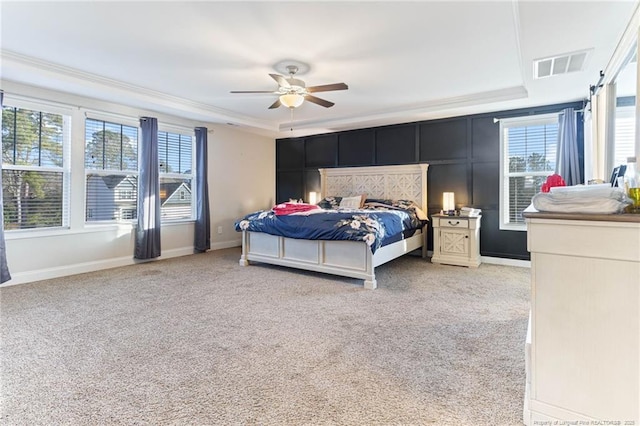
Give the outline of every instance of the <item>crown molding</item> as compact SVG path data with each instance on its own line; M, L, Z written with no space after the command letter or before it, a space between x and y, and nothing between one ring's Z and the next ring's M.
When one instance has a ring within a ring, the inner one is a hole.
M440 113L462 108L527 98L529 93L523 85L506 88L476 93L462 96L432 100L424 103L416 104L399 109L388 109L376 111L366 115L352 116L329 120L309 120L292 123L296 130L302 130L310 128L330 128L340 126L346 126L356 123L360 123L364 120L374 120L378 121L391 120L402 117L406 123L411 116L418 120L425 119L424 115L435 112ZM291 123L280 124L279 130L283 132L290 129Z
M0 59L5 70L12 65L28 69L38 75L76 84L86 88L93 88L114 95L115 91L126 95L130 98L144 103L193 114L201 117L205 116L223 123L230 123L234 125L253 127L271 132L277 132L273 125L267 122L248 118L225 109L187 99L91 73L86 72L70 67L21 54L11 51L0 49ZM115 99L103 99L111 102Z
M291 122L280 123L277 128L269 122L253 119L225 109L187 99L65 66L11 51L0 49L0 56L4 70L12 68L25 69L39 76L78 86L87 90L94 89L105 101L118 102L125 98L129 104L136 103L147 108L152 107L169 114L177 114L190 119L213 121L232 125L277 137L290 132ZM455 97L432 100L423 103L367 112L363 114L344 116L337 119L296 121L292 124L296 132L324 132L347 127L364 127L365 123L384 122L390 124L427 119L429 114L442 113L456 109L524 98L529 95L524 85L494 90Z

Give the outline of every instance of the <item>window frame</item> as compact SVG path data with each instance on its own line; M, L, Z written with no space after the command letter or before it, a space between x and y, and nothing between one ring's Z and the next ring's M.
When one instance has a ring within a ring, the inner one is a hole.
M196 188L196 175L195 168L196 162L195 153L195 132L193 128L182 127L178 126L159 123L158 130L158 143L160 143L160 133L174 134L184 136L189 136L191 141L191 157L190 159L191 169L191 174L181 173L176 173L162 172L160 168L162 159L159 158L159 162L158 166L159 172L159 182L161 183L163 178L172 179L181 179L190 178L191 182L191 191L190 214L189 218L166 218L162 217L162 206L160 207L161 211L161 224L187 222L192 222L196 220L196 201L194 196Z
M113 219L104 219L88 220L89 214L94 215L96 209L88 206L89 197L87 191L87 176L92 175L102 176L117 175L124 176L125 179L131 176L135 176L137 182L139 177L140 161L140 146L141 130L139 124L133 118L123 117L104 116L101 114L86 114L83 124L83 167L84 171L83 212L83 219L85 226L90 226L110 224L135 224L137 218L127 219L121 219L122 216L129 211L128 205L123 208L117 218ZM87 124L88 120L103 122L103 127L107 124L121 126L121 133L124 126L136 129L136 166L135 170L126 169L98 168L95 169L87 168L86 162L87 148ZM122 201L128 201L133 200L137 210L137 188L134 197L125 199L121 197L120 191L114 193L115 200Z
M614 120L614 135L612 151L612 167L627 163L627 158L635 156L634 152L635 148L636 104L632 104L620 105L616 106ZM627 139L623 137L631 135L631 139ZM620 151L626 152L626 155L622 155Z
M23 233L30 233L52 231L66 230L70 228L71 200L71 151L72 117L73 113L71 108L64 105L51 102L43 102L33 99L9 95L5 94L2 107L8 107L33 111L41 113L61 115L62 119L62 166L57 167L51 165L43 166L6 164L2 161L2 170L30 171L58 173L62 174L62 180L61 223L59 226L39 226L28 228L22 228L16 229L4 228L7 235L15 235Z
M560 123L558 113L548 113L546 114L541 114L513 117L500 119L500 173L499 214L499 229L511 231L527 231L526 223L516 223L510 221L509 206L510 194L509 185L511 177L546 176L552 175L556 171L536 171L514 172L509 172L509 155L508 142L505 137L507 129L514 127L527 127L539 125L556 124ZM554 164L557 160L557 151L554 160Z

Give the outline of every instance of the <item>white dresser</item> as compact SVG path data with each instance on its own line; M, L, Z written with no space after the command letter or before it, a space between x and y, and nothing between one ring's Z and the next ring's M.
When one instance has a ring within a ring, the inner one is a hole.
M601 424L640 425L640 215L587 215L540 213L525 213L528 232L528 249L531 254L531 315L525 352L526 362L526 392L524 408L524 423L531 426L549 421L573 421L577 424Z
M472 267L476 267L480 265L480 234L481 216L461 217L463 216L450 216L437 214L432 216L433 235L434 241L433 255L431 259L431 263L438 263Z

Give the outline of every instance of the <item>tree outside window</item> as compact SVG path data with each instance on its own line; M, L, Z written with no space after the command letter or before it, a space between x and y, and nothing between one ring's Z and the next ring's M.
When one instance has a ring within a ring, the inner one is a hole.
M555 169L558 132L558 121L557 114L539 116L530 116L501 120L502 165L501 210L500 229L526 230L523 212L531 203L532 197L539 192L541 186L549 175L553 174Z
M132 220L136 218L137 206L138 148L138 128L121 124L92 119L86 119L85 124L86 215L85 220L89 222L96 221L105 221Z
M62 115L9 106L4 106L2 112L3 197L4 225L6 230L64 226L65 222L63 205L66 201L64 195L64 135L65 121Z

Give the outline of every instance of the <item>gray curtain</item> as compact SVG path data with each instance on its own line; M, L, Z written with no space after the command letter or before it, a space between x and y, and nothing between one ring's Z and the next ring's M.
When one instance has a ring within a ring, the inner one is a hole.
M576 114L573 108L566 108L559 114L559 127L557 149L556 173L562 176L567 186L576 185L582 183L582 178L580 172L580 162L577 135Z
M156 118L148 117L140 118L141 136L139 166L137 212L137 225L135 237L135 248L134 257L138 259L151 259L161 256L161 223L158 150L158 127Z
M4 233L3 200L3 191L0 191L0 284L9 281L11 277L8 267L6 257L6 247ZM3 93L4 92L0 91L0 114L2 109L3 103ZM2 174L0 169L0 188L2 188Z
M204 252L210 249L210 219L208 189L208 170L207 163L208 159L207 150L207 138L208 130L204 127L195 128L196 142L196 165L195 170L196 178L196 190L195 194L196 200L196 211L195 234L194 247L196 252Z

